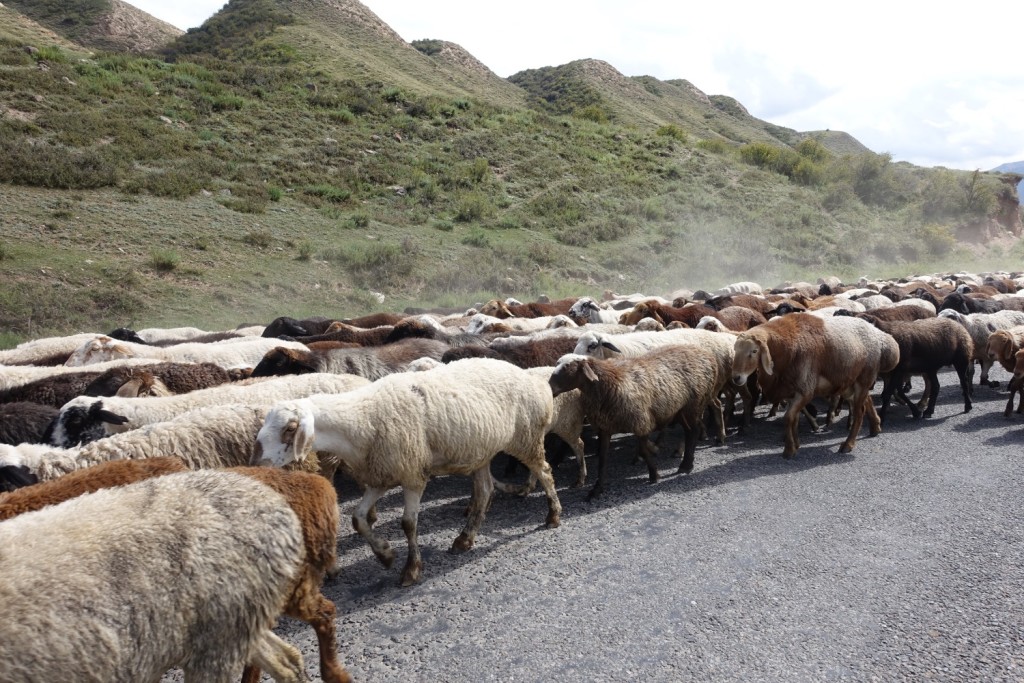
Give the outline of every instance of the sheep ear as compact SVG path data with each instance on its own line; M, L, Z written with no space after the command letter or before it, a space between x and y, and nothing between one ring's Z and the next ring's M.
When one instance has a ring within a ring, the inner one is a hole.
M594 382L598 382L598 377L589 361L583 361L583 371L584 375L589 381Z
M621 350L612 343L608 341L601 341L601 345L611 351L618 353L622 353Z
M314 433L312 416L306 415L301 418L295 432L293 443L293 462L303 462L306 458L313 445L313 437Z
M774 365L767 344L762 341L758 341L758 345L760 350L759 363L760 361L760 368L766 375L771 376L773 373L773 367Z
M663 325L665 325L666 324L664 320L657 311L652 311L652 317L659 323Z
M103 422L115 425L124 425L130 421L127 417L118 415L106 410L102 410L95 411L95 417L102 422Z

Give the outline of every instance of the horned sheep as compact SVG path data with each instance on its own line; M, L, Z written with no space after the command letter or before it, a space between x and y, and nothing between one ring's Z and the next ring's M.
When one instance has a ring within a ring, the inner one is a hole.
M472 475L473 485L467 524L451 548L460 551L471 548L490 501L493 485L489 464L494 455L503 450L524 463L537 478L547 495L549 508L546 524L552 528L560 524L561 507L543 447L544 435L552 418L553 400L549 387L539 378L509 364L491 359L467 359L425 372L390 375L366 387L342 395L321 395L275 404L258 436L260 454L256 463L278 465L302 459L309 449L340 458L365 492L353 515L353 524L385 566L391 566L395 554L388 543L373 534L368 516L371 507L391 488L401 485L406 499L402 525L408 540L408 558L402 574L402 585L410 585L418 581L423 567L417 539L417 519L421 497L429 477L440 474Z

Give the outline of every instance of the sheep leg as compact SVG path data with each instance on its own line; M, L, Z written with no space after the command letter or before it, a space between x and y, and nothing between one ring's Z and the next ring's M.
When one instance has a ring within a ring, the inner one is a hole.
M718 441L719 445L725 445L726 441L725 417L722 403L716 395L712 400L708 408L715 420L718 434Z
M755 400L754 396L747 385L743 385L738 388L738 392L741 397L743 405L743 416L740 428L742 430L752 424Z
M972 402L971 398L972 392L971 382L964 363L954 364L956 369L964 400L964 412L970 412L972 408ZM1011 402L1012 400L1013 391L1011 387ZM1013 380L1010 381L1012 386Z
M980 379L980 384L989 386L991 388L998 388L1000 383L997 381L991 381L988 379L989 371L993 364L993 361L989 358L982 358L980 362L982 369Z
M812 431L816 432L820 430L820 427L816 419L815 415L806 404L801 410L802 414L806 417L811 427Z
M798 426L799 417L809 400L798 393L790 401L790 403L783 417L784 422L785 442L783 457L788 459L794 457L799 447Z
M922 411L926 408L932 389L931 381L926 374L924 377L924 387L922 395L917 404L918 409Z
M638 442L638 450L648 468L649 474L649 483L656 483L659 479L659 473L655 462L656 449L651 443L646 435L636 435Z
M378 499L386 493L388 489L367 487L352 517L353 527L370 545L373 552L380 562L388 569L392 566L394 559L394 552L387 541L373 534L371 524L368 520L369 510L374 507Z
M933 370L925 375L926 379L926 383L930 386L930 391L927 409L923 413L924 418L932 417L940 386L937 375L937 371Z
M600 430L598 437L598 473L597 480L587 496L587 500L590 501L602 494L605 488L605 484L607 476L607 464L611 433L606 430Z
M268 630L261 637L253 654L253 664L251 669L255 671L258 679L259 669L264 669L277 683L300 683L307 680L301 654L297 649L284 641L280 637ZM186 671L186 680L193 680Z
M862 426L865 409L865 399L869 398L869 388L865 388L860 386L855 386L853 390L853 397L850 401L851 405L851 422L847 439L841 446L839 452L842 453L847 453L851 452L855 445L857 436Z
M338 661L335 640L335 624L336 609L333 602L324 597L315 583L310 585L307 580L300 595L294 595L287 611L287 616L305 621L313 627L317 635L319 651L321 678L326 683L351 683L351 677Z
M898 385L901 384L894 373L890 373L885 379L882 393L880 399L881 403L878 412L880 420L884 421L893 395Z
M869 391L864 402L864 409L869 421L869 434L873 437L881 433L881 421L875 409L873 401Z
M407 560L402 573L401 582L402 587L410 586L419 580L422 568L422 560L418 544L418 532L417 525L420 503L424 487L416 488L407 486L403 488L404 500L405 505L401 524L406 535L408 551ZM476 503L485 510L488 505L493 488L489 463L474 474L486 479L488 486L486 497Z
M549 505L549 511L545 523L548 528L555 528L560 526L560 518L562 507L558 497L550 465L545 458L542 444L534 455L527 457L521 461L530 469L531 473L538 480L546 494ZM582 440L580 446L579 456L582 457ZM583 468L581 476L585 477L585 470Z
M571 488L579 488L585 485L587 473L584 450L584 444L582 439L578 435L574 443L572 444L572 448L575 454L578 465L578 474L577 479Z
M477 534L485 516L489 500L493 490L493 482L488 465L478 469L472 473L473 491L470 501L467 523L463 530L453 543L451 548L452 552L460 552L469 550L473 545ZM406 520L403 517L403 528Z
M691 420L687 420L681 413L677 421L683 426L684 432L684 439L680 449L681 460L680 465L677 471L680 474L689 474L693 468L696 445L698 440L699 435L697 430L691 426Z

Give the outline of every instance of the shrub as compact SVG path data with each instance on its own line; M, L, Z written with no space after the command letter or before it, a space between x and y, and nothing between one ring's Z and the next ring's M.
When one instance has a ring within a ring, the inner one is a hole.
M574 116L581 119L591 121L595 123L603 124L608 123L610 118L607 112L598 104L590 104L574 112Z
M728 149L728 144L723 140L716 138L710 138L697 141L697 147L706 151L717 154L724 154Z
M451 221L443 220L435 220L432 225L432 227L438 230L445 232L450 232L454 230L454 225Z
M268 248L273 243L273 235L269 230L265 229L253 231L246 233L243 237L243 242L251 246L262 249Z
M352 228L365 228L369 226L370 222L370 217L366 214L361 212L350 216L349 221Z
M304 240L298 244L298 251L297 260L304 261L310 261L314 252L313 244L307 240Z
M272 186L267 189L270 201L279 202L283 197L284 191L278 187Z
M668 137L676 140L682 143L686 143L688 139L688 135L682 128L675 124L668 124L660 127L656 130L656 135Z
M490 244L490 240L487 234L481 229L477 228L468 233L460 240L462 244L482 248L488 247Z
M342 107L342 108L331 111L328 116L333 121L345 125L350 125L356 122L356 115L346 107Z
M470 192L462 195L458 198L456 207L455 220L462 222L469 222L482 219L493 214L494 209L488 197L482 193L478 192Z
M304 189L305 194L322 199L329 202L337 204L342 204L348 201L351 197L351 191L328 184L322 184L308 187Z
M166 249L155 249L150 252L150 264L158 273L168 273L174 271L177 267L179 263L179 256L175 251Z

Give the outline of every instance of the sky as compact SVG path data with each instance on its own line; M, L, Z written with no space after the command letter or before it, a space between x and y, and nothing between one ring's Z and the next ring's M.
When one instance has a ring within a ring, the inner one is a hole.
M1024 3L1017 0L978 0L950 5L900 0L868 0L846 4L797 0L737 0L699 3L664 0L518 0L496 3L485 0L362 0L365 4L407 41L429 38L456 42L503 78L525 69L555 66L586 57L604 60L626 76L649 75L664 80L683 77L708 94L733 96L758 118L801 131L829 129L847 131L875 152L889 152L895 160L926 166L988 170L1004 162L1024 161L1024 55L1019 46L1024 24ZM198 25L224 5L224 0L128 0L133 5L185 30Z

